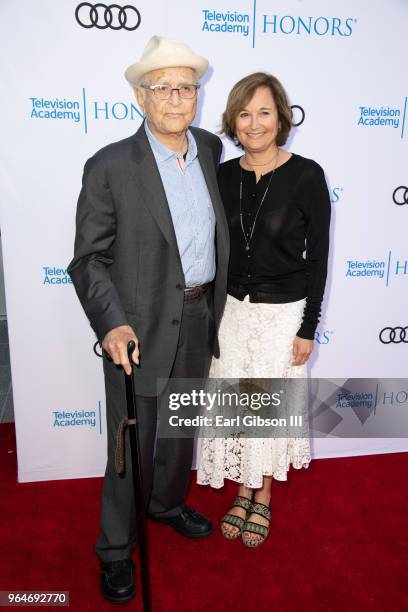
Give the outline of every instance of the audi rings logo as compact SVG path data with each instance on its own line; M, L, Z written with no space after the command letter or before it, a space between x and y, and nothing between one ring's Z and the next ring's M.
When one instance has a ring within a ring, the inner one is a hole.
M299 126L304 122L305 118L305 112L303 108L301 106L297 105L293 105L291 106L292 114L292 124L295 128Z
M408 204L408 187L404 186L398 186L394 191L392 197L393 201L396 205L401 206L405 204Z
M403 343L408 343L408 327L402 327L398 326L393 328L391 327L386 327L382 329L379 335L380 341L384 344L388 344L392 343L396 344Z
M139 11L133 6L129 5L121 6L114 4L108 6L101 3L97 3L93 5L84 1L76 7L75 13L75 17L78 24L84 28L91 28L95 27L102 30L109 28L113 30L117 30L124 29L130 31L136 30L139 26L141 22L141 16Z

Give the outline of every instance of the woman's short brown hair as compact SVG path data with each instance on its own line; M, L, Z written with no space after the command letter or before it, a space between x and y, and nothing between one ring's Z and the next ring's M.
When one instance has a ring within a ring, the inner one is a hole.
M236 141L235 125L237 116L245 107L252 98L256 90L260 87L268 87L275 102L277 108L280 127L276 139L276 144L280 146L286 143L292 124L292 112L289 104L287 95L280 81L275 77L267 73L262 72L258 72L249 75L243 78L234 85L228 96L226 108L222 116L222 126L221 133L225 133L227 136Z

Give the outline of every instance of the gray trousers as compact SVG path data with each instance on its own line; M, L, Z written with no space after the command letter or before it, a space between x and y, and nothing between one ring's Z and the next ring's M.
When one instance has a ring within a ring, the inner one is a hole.
M143 503L148 512L170 517L178 514L183 508L191 473L194 440L190 438L173 439L156 437L157 423L157 397L136 396L137 414L141 456L144 497ZM103 561L114 561L130 557L138 540L136 526L129 436L126 434L126 471L124 476L119 476L115 470L114 459L116 443L116 433L119 422L127 413L125 390L124 382L122 396L116 392L109 393L109 383L105 377L106 396L112 398L107 406L108 459L103 485L101 511L101 533L95 548L98 556ZM211 349L214 331L213 304L212 288L200 298L184 304L177 350L170 378L207 378L211 359Z

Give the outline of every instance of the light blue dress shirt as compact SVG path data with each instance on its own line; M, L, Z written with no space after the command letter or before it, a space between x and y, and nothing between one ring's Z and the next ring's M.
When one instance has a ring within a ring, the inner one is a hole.
M187 130L188 150L185 162L181 153L176 153L165 146L155 137L149 128L147 121L144 121L144 127L160 173L169 206L184 274L186 287L198 286L213 280L215 275L215 216L210 196L199 161L196 142L191 132ZM181 157L181 167L177 159Z

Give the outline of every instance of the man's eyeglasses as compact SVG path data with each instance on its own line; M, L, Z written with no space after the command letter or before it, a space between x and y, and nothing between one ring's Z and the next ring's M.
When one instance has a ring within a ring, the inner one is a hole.
M147 89L153 91L155 97L161 100L165 100L169 99L172 95L172 91L177 91L180 97L184 99L191 99L195 97L197 92L200 86L199 84L188 84L182 85L178 87L172 87L169 85L160 85L162 84L153 85L141 84L141 88Z

